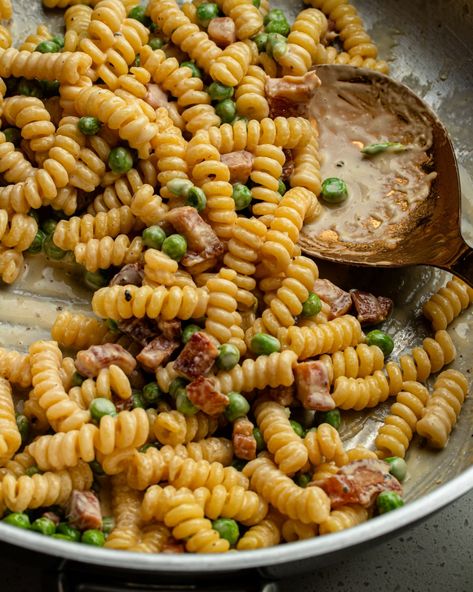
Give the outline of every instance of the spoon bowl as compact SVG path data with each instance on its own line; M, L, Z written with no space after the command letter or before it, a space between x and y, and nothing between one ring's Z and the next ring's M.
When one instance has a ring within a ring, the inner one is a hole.
M429 195L418 204L409 217L408 223L397 225L395 246L390 242L374 241L366 232L366 240L357 243L356 248L345 248L343 244L325 241L311 234L310 225L303 227L300 238L300 246L305 253L318 258L334 262L361 266L390 267L400 267L414 265L431 265L453 273L473 287L473 250L465 243L460 230L460 216L461 198L458 168L452 143L445 127L428 105L406 86L385 75L370 70L343 65L322 65L315 68L323 87L332 86L338 94L340 88L345 100L351 88L375 94L377 104L389 104L390 110L402 119L405 115L407 105L411 111L422 114L423 123L429 127L432 141L428 153L432 162L432 168L437 174L431 183ZM317 102L317 94L313 100Z

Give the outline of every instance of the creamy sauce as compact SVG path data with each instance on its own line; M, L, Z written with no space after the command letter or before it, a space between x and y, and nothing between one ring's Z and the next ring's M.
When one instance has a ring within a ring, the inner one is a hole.
M323 210L319 218L305 227L304 234L312 239L325 250L330 249L357 251L393 249L402 240L409 228L416 220L416 210L427 198L435 173L425 171L429 160L428 151L432 145L432 132L427 120L414 105L400 105L389 88L358 82L336 80L322 75L322 84L311 105L311 114L319 126L322 180L329 177L340 177L348 186L349 198L340 204L328 205L323 202ZM384 152L374 156L366 156L360 151L364 146L380 142L399 142L408 146L406 151L396 153Z

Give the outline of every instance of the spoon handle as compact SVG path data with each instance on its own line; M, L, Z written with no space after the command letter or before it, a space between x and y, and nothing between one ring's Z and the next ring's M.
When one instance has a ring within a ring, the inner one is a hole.
M471 287L473 287L473 249L465 244L465 249L461 252L456 260L446 267L446 270L457 276L466 282Z

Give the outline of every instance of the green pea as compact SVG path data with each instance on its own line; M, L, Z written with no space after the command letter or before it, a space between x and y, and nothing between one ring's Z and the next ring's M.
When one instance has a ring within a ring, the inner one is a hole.
M250 348L253 353L257 355L269 355L272 353L281 351L281 345L278 339L268 334L262 333L257 333L251 338Z
M22 442L26 441L28 437L30 428L30 424L29 420L26 416L22 414L18 414L17 416L16 414L16 423L21 436Z
M248 462L242 459L236 458L232 461L232 467L241 472L246 465L247 463Z
M278 194L279 192L282 197L286 193L287 189L285 184L283 180L281 179L279 179L278 186Z
M85 116L80 118L78 123L78 127L81 133L88 136L96 135L100 130L102 126L101 122L98 118L90 116Z
M32 254L36 254L41 252L46 235L43 231L39 229L36 234L31 244L27 250L27 252Z
M52 234L49 234L45 239L43 243L43 249L47 257L54 260L59 260L64 258L67 252L55 245Z
M80 541L81 534L79 530L71 526L65 522L61 522L56 529L56 533L66 537L71 540L76 542Z
M403 458L397 457L389 457L384 459L390 466L390 472L398 481L402 482L405 480L407 473L407 464Z
M322 305L321 300L318 295L312 292L309 292L309 296L307 300L303 304L302 309L301 316L306 317L312 317L316 315L321 311Z
M220 537L228 541L232 546L236 544L240 536L238 524L235 520L227 518L220 518L213 521L212 524L212 528L219 533Z
M40 517L33 522L31 526L31 530L33 530L47 536L50 536L56 532L56 526L54 522L48 518L44 517Z
M266 46L266 51L268 55L273 57L278 58L285 54L287 50L287 42L286 38L278 33L269 33L268 36L268 40Z
M230 370L235 367L238 363L240 359L240 352L238 348L233 344L228 343L222 345L218 348L219 350L219 355L216 361L217 367L222 370Z
M113 402L105 398L100 397L93 400L90 404L89 409L92 419L99 422L101 418L107 415L115 416L117 413L116 408Z
M30 209L28 213L28 215L34 218L38 225L40 224L40 218L38 210Z
M136 20L140 22L145 26L149 28L152 22L150 18L145 14L145 8L141 6L136 6L130 10L127 17Z
M152 382L147 384L143 387L142 396L145 402L150 404L154 404L158 401L162 394L156 382Z
M108 283L108 278L100 271L91 272L89 271L85 271L83 276L84 284L90 289L94 291L106 286Z
M44 232L48 235L50 235L54 233L56 227L58 222L54 219L53 218L49 218L42 222L41 227Z
M71 386L74 387L81 386L85 379L85 378L76 371L75 371L71 379Z
M187 395L185 389L181 389L177 392L176 399L176 409L180 412L187 416L191 416L196 414L199 410L190 400Z
M89 545L98 546L102 547L105 542L105 536L103 532L99 530L95 529L90 529L83 532L81 536L81 543Z
M30 520L28 515L24 513L14 512L9 514L1 520L5 523L20 528L30 529Z
M344 201L348 198L348 191L346 183L341 179L335 177L331 177L324 180L322 184L321 193L321 197L328 203L338 204Z
M284 19L285 20L273 20L266 25L265 30L267 34L275 33L279 34L285 37L287 37L290 31L290 27L288 21Z
M64 48L64 45L65 41L64 36L57 34L52 37L51 41L53 41L60 49Z
M110 319L106 319L105 323L110 332L115 332L113 333L119 332L119 330L117 322L115 320L108 318Z
M257 47L259 53L265 52L268 39L268 37L267 33L260 33L253 37L253 41L254 41Z
M164 230L158 225L154 225L145 229L142 234L143 244L148 247L156 249L161 249L163 243L166 237Z
M25 471L25 475L31 477L36 474L40 474L42 473L39 468L35 465L28 467Z
M264 20L264 25L266 25L270 22L274 20L285 20L286 18L284 13L281 9L275 8L273 9L272 9L265 15Z
M339 409L334 409L329 411L328 411L321 414L321 423L327 423L333 427L337 430L340 428L341 422L341 415Z
M304 429L300 423L294 420L290 420L290 423L293 430L299 437L303 438L305 434L305 430Z
M390 335L380 330L371 330L366 336L366 343L371 346L371 345L375 345L379 347L382 351L385 357L389 356L392 352L394 348L394 342Z
M139 54L137 54L133 63L134 68L135 67L140 67L141 65L141 58Z
M196 16L200 24L205 28L206 28L212 19L217 17L219 12L218 5L214 3L201 3L197 8L196 12Z
M136 389L133 389L132 394L132 405L134 409L139 408L146 408L146 404L141 391Z
M203 75L201 70L198 67L193 61L185 61L180 64L180 67L186 67L190 69L191 69L192 75L194 77L201 78L202 80Z
M229 123L235 118L236 114L236 106L235 102L230 99L225 99L217 104L215 108L215 113L219 116L223 123Z
M183 389L185 390L185 388L188 383L188 381L182 377L177 377L170 383L169 390L169 394L174 398L176 397L178 390Z
M305 488L310 482L312 480L310 474L306 473L301 473L297 475L296 480L297 485L302 488Z
M207 91L212 101L222 101L228 99L232 97L234 93L234 88L226 86L218 82L213 82L208 86Z
M30 96L38 98L42 98L43 94L42 90L38 82L32 80L20 79L22 80L18 83L17 92L19 95Z
M111 150L108 159L108 164L113 172L118 174L127 173L133 166L133 158L132 154L130 150L124 147L116 147Z
M193 334L202 330L199 326L194 324L190 324L185 327L182 332L181 341L185 344L189 341Z
M179 261L184 256L187 251L187 242L183 235L177 234L172 234L166 238L163 242L162 247L162 252L164 253L174 260Z
M378 496L376 500L377 507L380 514L386 513L396 509L402 507L405 503L401 496L397 493L392 491L382 491Z
M261 0L252 0L253 5L257 8L259 9L261 5Z
M252 194L250 189L245 185L241 183L234 183L233 188L232 197L235 202L235 210L239 211L244 209L250 205L252 200Z
M94 475L103 476L105 473L101 465L98 461L95 460L88 463Z
M12 127L8 127L3 130L4 136L5 134L5 141L10 142L16 146L17 148L20 144L22 139L21 132L18 128Z
M166 188L175 195L182 197L187 197L188 194L191 188L195 186L193 184L189 179L176 178L171 180L166 184Z
M205 194L203 190L199 188L194 186L189 191L186 200L186 205L193 207L199 212L204 210L207 204L207 199Z
M73 542L77 542L76 540L67 535L58 533L54 533L51 537L52 538L64 541Z
M246 398L237 392L228 392L229 403L226 408L224 413L226 418L231 422L235 421L235 420L248 414L250 406Z
M104 516L102 520L102 529L104 533L108 535L115 527L115 519L111 516Z
M266 448L266 444L264 440L263 434L259 428L255 427L253 430L253 435L256 441L257 449L258 453Z
M59 52L61 48L60 49L59 45L52 40L46 40L41 42L36 46L35 51L42 53L55 53Z
M45 96L48 97L58 96L59 94L60 83L56 80L52 81L46 80L41 80L40 85Z

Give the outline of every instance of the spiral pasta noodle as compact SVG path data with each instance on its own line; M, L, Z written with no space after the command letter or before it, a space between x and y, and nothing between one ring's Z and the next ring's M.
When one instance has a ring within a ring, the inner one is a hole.
M4 134L0 134L0 170L6 182L15 184L26 180L26 179L34 174L34 168L21 152L17 151L12 143L6 141Z
M143 246L141 237L136 237L131 241L126 234L120 234L114 239L109 236L99 239L91 239L84 243L77 243L74 249L74 253L77 263L81 264L89 271L93 272L99 269L107 269L112 266L117 266L130 263L135 263L141 258Z
M340 408L345 410L350 409L359 410L373 407L386 400L390 393L388 381L385 375L382 371L375 371L373 374L364 378L349 378L342 376L335 380L334 390L332 395L336 405Z
M69 498L72 490L88 490L92 484L93 475L89 466L83 462L74 467L56 473L48 472L41 474L36 474L31 477L24 475L17 478L12 475L6 475L0 485L0 507L2 511L6 508L14 512L22 512L28 509L56 505L64 505Z
M132 396L132 389L128 378L122 369L118 366L112 364L107 368L102 368L99 372L96 379L87 379L79 386L74 387L69 390L68 394L71 400L77 403L77 405L83 409L88 409L93 399L98 398L106 398L111 400L114 395L120 399L127 400Z
M396 401L390 408L389 414L385 419L384 424L379 428L375 443L380 457L394 455L404 458L406 451L415 432L417 422L422 417L429 395L427 389L419 383L414 381L408 381L403 384L402 390L397 394Z
M202 440L213 433L217 427L217 420L209 417L203 413L199 413L193 416L186 416L178 411L171 411L169 412L163 412L158 414L153 424L152 429L156 438L161 444L175 446L179 444L186 444L194 440L197 441Z
M19 276L23 268L24 259L21 253L13 249L8 249L0 245L0 279L7 284L12 284Z
M220 56L217 57L210 67L209 72L210 76L216 81L227 86L232 87L236 86L241 82L252 62L254 49L251 42L246 43L242 42L237 42L230 45L224 49Z
M245 525L251 526L260 523L265 517L268 511L268 505L257 493L247 490L240 486L234 486L228 489L222 485L218 485L210 490L205 487L201 487L194 490L194 495L199 504L203 507L205 515L213 521L219 517L231 518Z
M381 370L384 366L384 355L380 348L375 345L368 346L362 343L354 347L349 347L343 350L336 352L331 355L325 354L320 357L320 360L324 362L329 372L330 380L332 382L341 376L345 376L349 378L363 378L374 373L377 370Z
M64 18L66 31L64 37L64 51L77 51L80 46L80 41L87 36L91 20L92 12L93 12L91 8L82 4L78 4L68 8L65 13Z
M133 214L136 217L147 226L151 226L157 224L162 221L167 210L160 197L154 193L154 189L151 185L143 184L133 195L130 207ZM126 233L126 230L121 231Z
M35 237L38 229L37 221L33 217L23 214L14 214L9 222L8 216L5 210L0 210L0 242L6 247L13 247L19 251L24 251L29 248Z
M423 315L432 323L433 331L443 330L473 302L473 292L463 281L457 278L453 278L443 287L442 287L433 295L429 299L423 306Z
M253 4L251 0L219 0L217 3L223 12L231 18L235 23L236 35L238 39L243 40L247 39L258 33L263 26L263 17L260 11Z
M21 445L21 436L17 426L11 388L7 380L0 377L0 466L5 465L8 460L10 460Z
M19 51L28 51L33 52L36 48L39 43L52 39L52 35L46 25L39 25L36 30L36 32L29 35L27 37L19 47ZM69 51L74 51L73 49Z
M102 417L98 426L91 424L86 424L78 430L73 430L66 433L57 433L52 436L47 435L41 437L30 444L29 451L42 470L60 470L67 467L74 467L81 459L88 463L95 459L97 451L103 454L111 454L114 450L142 446L147 440L149 429L149 423L144 410L138 408L131 411L122 411L115 418L109 415Z
M115 549L129 550L140 542L142 533L140 528L141 522L141 507L142 497L139 492L128 487L125 476L122 474L111 477L111 492L112 508L115 524L105 543L104 547Z
M288 477L279 470L270 459L261 457L248 463L243 469L243 473L250 478L251 487L280 512L290 518L298 520L303 523L308 524L312 523L319 524L327 519L330 509L330 501L324 491L317 487L300 488Z
M9 19L13 16L13 11L12 7L11 0L2 0L0 3L0 18L3 19Z
M269 516L258 524L249 528L239 540L237 544L237 549L240 551L271 547L279 544L281 540L281 530L280 523L281 521Z
M220 553L229 550L229 544L227 540L220 538L219 534L211 528L211 522L204 518L204 511L192 492L184 490L176 490L172 487L162 488L156 485L149 488L145 494L142 506L142 515L145 520L152 518L163 521L168 528L172 528L172 534L177 540L184 539L187 551L201 553Z
M327 520L319 525L319 535L329 534L350 528L366 521L369 516L368 510L358 505L352 505L350 506L343 506L331 512Z
M283 540L287 542L292 542L300 540L304 540L312 538L318 534L318 529L317 525L308 524L304 524L297 520L292 519L288 519L283 523L281 531Z
M27 387L31 385L31 371L29 355L15 351L11 351L1 348L0 349L0 376L8 381L8 382L16 384L21 387Z
M416 424L416 432L421 436L427 439L428 443L435 448L444 448L448 441L449 436L455 424L460 413L464 400L468 393L468 382L466 376L460 372L453 369L449 369L441 373L435 381L432 394L427 402L423 415Z
M321 193L321 180L319 147L315 129L310 140L305 146L294 150L294 170L290 178L291 187L305 188L317 196ZM317 200L313 200L310 218L314 218L321 212L321 207Z
M303 441L294 431L290 423L284 407L274 402L263 402L255 407L255 418L262 433L268 449L274 456L274 460L280 471L286 475L295 473L307 464L308 457L308 453Z
M281 199L281 196L278 191L279 183L285 159L284 153L281 148L268 144L260 144L255 149L253 167L250 178L254 185L252 189L252 195L259 203L254 204L252 210L254 215L258 217L269 227L273 216ZM291 243L290 238L278 235L279 240L285 245L289 258L293 255L294 249L291 249ZM276 239L275 235L272 239Z
M265 96L265 86L266 76L264 71L258 66L254 65L250 65L247 72L236 89L235 95L237 111L242 115L248 118L260 121L268 116L269 112L269 106Z
M337 430L327 423L323 423L318 426L316 430L307 433L303 441L308 453L308 458L313 465L319 465L325 462L334 461L337 466L341 466L347 463L348 459L339 435Z

